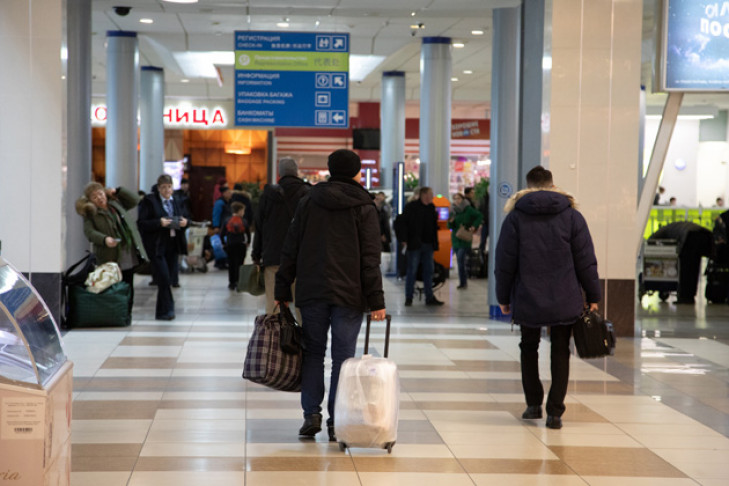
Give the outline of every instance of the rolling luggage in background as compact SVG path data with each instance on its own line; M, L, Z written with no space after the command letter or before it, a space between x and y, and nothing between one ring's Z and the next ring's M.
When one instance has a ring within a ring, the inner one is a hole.
M705 298L711 303L726 303L729 296L729 265L724 265L718 264L714 261L710 261L706 270L706 279Z
M467 256L466 261L467 274L469 278L486 278L487 274L488 262L485 256L477 248L473 248Z
M584 312L573 327L574 344L581 359L598 358L614 354L615 344L616 340L611 322L606 320L598 312Z
M368 313L364 353L361 358L351 358L346 360L341 367L335 403L335 413L334 424L339 446L342 451L349 447L385 448L390 454L397 438L400 387L396 364L388 358L391 315L386 315L386 332L384 358L375 357L368 354L369 338L372 317Z

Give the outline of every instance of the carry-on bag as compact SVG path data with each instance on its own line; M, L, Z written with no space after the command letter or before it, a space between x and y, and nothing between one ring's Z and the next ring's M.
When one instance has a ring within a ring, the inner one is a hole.
M277 390L297 392L301 390L301 380L302 348L283 339L294 336L300 335L291 312L284 306L279 314L268 314L256 316L254 331L249 341L242 376L248 380Z
M131 322L129 306L131 295L131 289L126 282L121 281L99 293L90 292L85 287L77 285L69 288L69 312L67 322L68 328L105 327L116 327L129 326Z
M368 315L365 341L364 354L361 358L349 358L341 366L335 403L335 413L334 424L341 451L349 447L384 448L390 453L397 439L400 387L397 366L392 360L387 359L389 347L391 316L386 315L386 332L384 358L379 358L368 354L369 339L372 315Z
M69 326L68 322L70 311L70 288L76 286L83 286L90 272L93 271L96 265L96 258L94 254L87 251L85 256L70 267L61 275L61 327L65 329Z
M714 261L710 261L706 270L706 279L705 298L711 303L725 303L729 297L729 265L723 265L719 264Z
M575 344L579 357L583 359L598 358L614 354L616 339L611 321L606 320L597 312L584 312L573 326L573 335Z
M252 295L257 296L261 295L265 293L265 285L264 272L260 265L252 264L244 264L240 266L239 273L239 277L237 285L237 293L246 292Z

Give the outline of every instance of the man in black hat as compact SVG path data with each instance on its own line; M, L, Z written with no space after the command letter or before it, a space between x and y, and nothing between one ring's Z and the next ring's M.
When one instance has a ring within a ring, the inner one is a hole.
M328 432L330 441L336 441L334 426L334 406L340 369L343 362L354 355L363 312L370 311L374 320L384 320L385 306L380 267L380 235L378 213L371 196L361 185L361 162L358 155L348 150L338 150L329 155L328 166L331 176L328 181L315 185L298 205L281 253L280 267L276 277L275 300L285 306L292 301L291 285L296 280L295 299L303 319L304 353L303 357L301 402L305 421L299 432L300 436L312 438L321 430L324 393L324 361L330 327L332 335L332 368L328 402Z

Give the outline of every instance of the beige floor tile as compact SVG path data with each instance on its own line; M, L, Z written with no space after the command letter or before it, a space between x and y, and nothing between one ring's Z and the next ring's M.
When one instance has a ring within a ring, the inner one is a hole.
M481 447L487 445L498 445L523 446L535 444L543 444L538 437L534 434L526 427L503 427L499 428L491 427L484 427L477 431L439 431L439 433L448 446L457 445L468 445Z
M165 400L214 400L218 401L229 400L245 400L246 396L250 397L250 393L248 395L244 392L215 392L200 390L202 391L186 392L176 392L170 391L164 392L162 399Z
M302 441L297 442L289 443L248 443L246 453L248 457L264 457L268 458L283 457L321 457L325 456L340 457L344 455L339 449L338 444L326 442Z
M415 472L371 472L358 472L362 486L468 486L474 486L468 475L464 474Z
M448 446L439 444L405 444L398 442L392 449L390 457L403 458L436 458L441 459L445 458L450 459L455 457ZM384 451L380 449L368 448L353 448L348 450L352 457L382 457Z
M245 420L155 420L152 424L146 442L241 442L245 440Z
M467 402L471 401L476 402L496 402L495 398L490 394L486 393L409 393L411 400L418 402L428 402L435 401L446 402L450 401L455 402Z
M382 449L379 456L369 456L353 455L352 457L355 467L358 472L392 472L415 473L448 474L466 473L459 461L454 458L428 458L394 457Z
M696 486L696 481L686 478L646 478L626 477L614 476L616 477L594 476L585 476L584 478L590 486Z
M82 456L74 455L72 459L72 472L116 471L121 472L128 472L135 468L139 456Z
M218 368L196 369L181 369L179 368L172 371L172 376L179 377L212 377L219 376L240 378L242 371L242 367L237 366L233 368Z
M71 472L71 486L126 486L131 474L130 470L125 472Z
M115 419L131 420L140 419L153 419L155 415L159 401L121 401L117 402L104 400L102 401L89 401L80 401L73 404L72 413L74 420L101 420L106 419L110 420Z
M341 454L337 456L308 457L310 456L286 457L247 457L246 464L246 471L348 471L353 472L355 469L352 460L349 456Z
M214 408L216 409L206 408L174 409L158 408L154 417L157 420L183 420L187 419L196 420L246 420L246 410L241 408Z
M501 474L563 476L574 476L575 474L568 466L561 461L557 460L515 459L495 459L491 458L471 459L459 459L459 461L469 474Z
M538 441L519 444L479 444L478 448L470 444L449 444L449 447L457 459L526 459L549 460L556 460L557 456L545 445Z
M246 486L281 486L306 485L329 486L360 486L361 484L357 474L354 472L339 472L333 471L321 472L299 471L248 471L246 474Z
M101 378L110 377L167 377L171 376L173 370L169 369L134 369L126 368L122 369L102 368L94 375Z
M469 474L476 486L490 486L497 485L520 486L586 486L593 483L588 483L576 476L555 475L543 474Z
M140 358L109 358L105 360L102 366L102 369L135 369L139 368L144 369L158 368L165 369L171 369L175 367L177 360L176 358L166 358L142 357Z
M112 457L116 456L121 457L138 457L142 448L142 444L102 444L96 443L94 444L72 444L72 455L74 458L78 456L93 457Z
M130 358L143 357L161 358L170 357L178 357L182 349L182 346L119 346L112 352L111 357L132 357Z
M163 471L135 471L131 476L128 486L197 486L204 485L239 486L245 484L245 471Z
M117 420L73 420L71 430L72 431L71 438L73 444L92 443L106 444L115 443L144 443L153 420Z
M300 407L296 407L295 409L293 404L291 408L281 409L247 409L247 419L302 419L302 411Z
M246 454L246 445L244 442L230 443L202 443L180 442L147 442L143 447L140 455L152 457L156 456L175 457L244 457Z
M665 448L684 449L688 448L707 449L713 449L729 451L729 439L722 436L694 436L664 435L657 435L653 436L649 435L631 435L644 446L652 449ZM618 424L621 428L623 424Z
M578 434L574 433L566 434L561 433L564 429L557 431L546 429L537 434L544 443L549 446L590 447L609 447L632 448L642 448L645 446L624 434L616 435L605 434L595 435L590 433L584 434Z
M160 401L163 395L163 392L80 392L74 399L74 401L87 401L85 400L94 401Z

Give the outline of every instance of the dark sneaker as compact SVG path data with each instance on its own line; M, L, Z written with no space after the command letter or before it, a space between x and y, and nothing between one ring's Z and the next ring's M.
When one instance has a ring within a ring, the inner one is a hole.
M406 298L405 302L405 306L409 307L412 306L412 298Z
M542 410L540 406L528 406L526 410L522 413L522 419L541 419L543 415L542 414Z
M328 425L327 427L328 431L329 441L332 442L337 442L337 440L334 427L333 425Z
M425 305L428 306L440 306L444 305L444 302L438 300L437 298L433 297L431 298L426 300Z
M311 437L313 438L317 433L321 431L322 418L322 414L313 414L309 415L305 415L305 420L302 426L299 431L299 436Z
M546 423L546 427L552 429L561 429L562 427L562 422L560 417L552 416L547 415L547 418Z
M466 289L469 287L466 285L460 285L456 287L459 290Z

